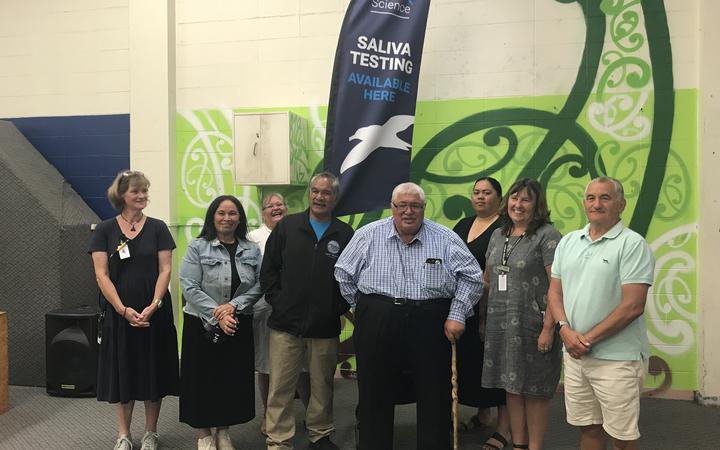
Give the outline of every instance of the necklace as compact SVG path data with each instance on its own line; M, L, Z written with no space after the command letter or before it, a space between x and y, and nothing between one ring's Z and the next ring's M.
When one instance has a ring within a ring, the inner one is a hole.
M130 225L130 231L136 231L135 225L139 224L142 220L144 218L144 214L141 213L139 219L135 221L130 221L124 217L122 213L121 212L120 216L123 221Z

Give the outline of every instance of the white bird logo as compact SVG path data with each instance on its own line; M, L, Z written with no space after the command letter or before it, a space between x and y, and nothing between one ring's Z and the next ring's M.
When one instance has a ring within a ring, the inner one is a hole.
M408 151L412 148L410 144L397 137L397 134L405 130L414 123L414 116L410 115L397 115L390 118L382 125L371 125L360 128L356 130L355 134L349 137L349 141L360 140L347 155L342 164L340 170L341 174L356 165L362 162L374 151L379 148L394 148Z

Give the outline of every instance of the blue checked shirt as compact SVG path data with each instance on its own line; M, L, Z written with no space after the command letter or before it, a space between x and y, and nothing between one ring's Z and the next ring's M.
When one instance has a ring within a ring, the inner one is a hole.
M405 298L415 300L447 298L452 300L448 319L462 323L473 314L472 308L479 300L482 294L482 270L462 240L448 228L426 219L412 242L408 245L401 240L390 217L376 221L357 230L335 265L335 275L344 298L354 309L361 294L378 294L393 298Z

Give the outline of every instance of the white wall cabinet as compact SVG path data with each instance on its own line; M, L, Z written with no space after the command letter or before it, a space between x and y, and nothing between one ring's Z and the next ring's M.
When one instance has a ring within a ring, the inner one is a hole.
M308 166L308 128L306 119L290 112L238 113L234 114L234 149L235 183L243 185L304 185L309 181L310 170Z

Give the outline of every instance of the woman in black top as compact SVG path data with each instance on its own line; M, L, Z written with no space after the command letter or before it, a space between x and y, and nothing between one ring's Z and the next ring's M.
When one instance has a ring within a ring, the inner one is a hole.
M135 399L144 401L146 431L141 441L143 450L158 448L157 423L163 396L178 394L178 360L177 337L168 287L171 273L172 251L176 246L165 222L143 215L143 209L147 206L149 182L142 173L135 171L122 171L116 178L108 190L108 198L120 215L99 223L94 233L90 246L96 278L104 301L102 308L104 316L98 366L97 399L117 405L118 438L114 449L131 450L130 426Z
M488 413L487 408L498 406L498 419L495 432L483 445L482 450L491 450L504 448L509 438L509 419L505 405L505 391L501 389L488 389L482 387L480 381L482 376L483 358L484 324L487 302L487 290L484 289L483 297L474 309L475 314L467 320L465 332L457 344L457 361L459 394L459 403L478 408L478 413L465 422L464 427L469 428L483 425L483 419L487 420ZM471 201L476 216L461 219L453 229L466 243L470 251L475 257L483 270L485 270L485 256L490 238L494 230L501 226L498 213L503 189L498 181L490 177L483 177L474 182Z

